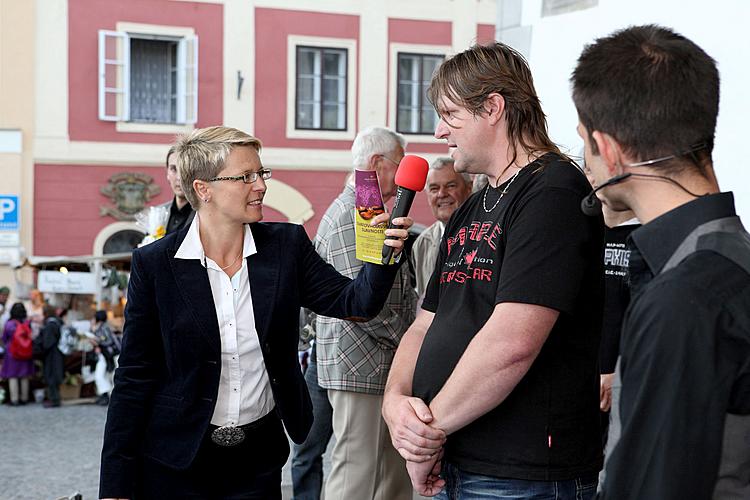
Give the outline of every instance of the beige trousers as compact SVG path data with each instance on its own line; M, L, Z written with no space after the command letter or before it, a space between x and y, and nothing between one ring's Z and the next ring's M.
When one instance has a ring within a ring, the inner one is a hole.
M333 411L333 429L336 440L332 453L332 468L325 485L325 500L412 500L413 491L404 460L393 447L387 427L381 415L382 395L377 395L335 390L328 390L328 395Z
M28 376L23 378L8 378L9 383L10 401L13 403L18 403L19 401L29 402L29 380ZM20 381L20 399L19 397L19 379Z

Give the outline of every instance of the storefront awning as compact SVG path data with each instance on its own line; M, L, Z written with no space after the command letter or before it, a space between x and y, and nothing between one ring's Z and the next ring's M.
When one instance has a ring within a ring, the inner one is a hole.
M26 265L34 267L41 267L70 264L72 263L81 264L94 264L98 262L102 263L118 261L123 262L130 262L131 258L131 252L116 253L94 256L95 255L72 256L28 256L23 263L18 267L22 267Z

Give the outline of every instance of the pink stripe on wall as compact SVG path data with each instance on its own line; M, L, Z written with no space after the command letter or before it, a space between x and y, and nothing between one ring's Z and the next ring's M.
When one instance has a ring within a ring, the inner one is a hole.
M292 139L286 138L286 128L287 78L295 75L287 75L287 37L292 35L355 39L359 48L359 16L319 13L276 9L256 8L255 15L256 58L255 67L255 133L263 142L265 146L276 147L336 149L349 149L352 141ZM348 70L349 78L357 78L358 68L354 67ZM347 125L356 129L357 111L355 107L355 123ZM348 102L349 107L357 104Z
M149 201L150 206L170 201L172 195L166 180L165 168L139 167L35 164L34 221L34 254L39 255L84 255L92 253L94 240L103 228L117 221L112 216L100 216L100 206L114 206L113 202L100 192L100 188L106 185L112 175L125 172L141 173L152 176L155 183L161 187L161 192ZM342 191L347 172L313 171L291 171L278 169L273 172L275 178L297 189L311 202L315 215L304 225L308 235L314 237L323 214L331 203ZM418 222L428 226L434 221L424 193L418 193L410 215ZM280 212L269 207L264 207L264 221L287 221L286 217Z
M55 165L35 164L34 215L34 254L39 255L84 255L92 253L94 240L99 232L106 226L118 221L110 216L100 216L100 206L114 206L113 202L100 192L100 188L106 186L111 176L122 172L132 172L150 175L161 188L161 192L149 201L149 206L165 202L173 197L166 180L166 169L149 167L96 166L70 165Z
M391 18L388 24L388 30L389 42L405 43L412 44L445 45L450 46L452 43L451 23L446 21L427 21L399 19Z
M180 2L160 0L68 0L69 56L69 135L71 140L152 143L170 143L174 138L173 134L149 134L116 132L115 122L98 120L98 29L115 30L117 22L127 22L184 27L193 27L199 39L199 110L197 127L202 127L221 124L223 119L223 6L219 4Z
M476 43L482 45L490 43L495 41L495 24L478 24L477 27Z

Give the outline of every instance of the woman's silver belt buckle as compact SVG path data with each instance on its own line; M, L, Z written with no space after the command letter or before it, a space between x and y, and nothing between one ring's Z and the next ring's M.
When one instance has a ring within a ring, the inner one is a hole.
M214 430L211 435L212 441L218 445L228 447L235 446L243 442L245 438L245 432L240 427L232 426L222 426Z

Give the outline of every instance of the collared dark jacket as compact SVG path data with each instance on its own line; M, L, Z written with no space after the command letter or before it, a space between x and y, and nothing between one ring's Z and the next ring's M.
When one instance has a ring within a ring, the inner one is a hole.
M663 270L672 256L695 229L709 222L736 216L732 193L719 193L701 197L671 210L630 234L629 276L633 299L624 319L621 343L621 366L622 384L620 408L622 435L606 465L607 473L600 500L694 500L749 498L750 484L747 464L750 409L750 276L735 262L712 250L700 249L690 254L675 267Z
M44 352L43 363L43 373L45 382L49 385L61 385L64 379L64 356L57 346L61 335L61 321L55 317L50 317L45 319L44 324L39 334L42 338Z
M100 497L131 497L140 457L144 455L175 469L185 469L192 463L214 412L220 380L220 333L207 272L200 261L173 258L188 231L187 227L133 252L122 349L108 412L101 462ZM395 277L397 266L366 265L355 281L342 276L318 256L301 226L283 223L256 223L250 225L257 250L247 261L256 326L278 413L290 437L297 443L304 441L312 422L311 401L297 361L299 307L303 306L321 315L353 319L373 317L381 309Z
M167 234L174 232L178 232L183 229L190 226L195 215L195 212L189 204L182 209L189 212L189 214L185 220L178 226L174 223L174 215L171 210L177 210L176 205L176 198L172 198L172 200L157 206L166 208L169 214L166 222L165 229Z

